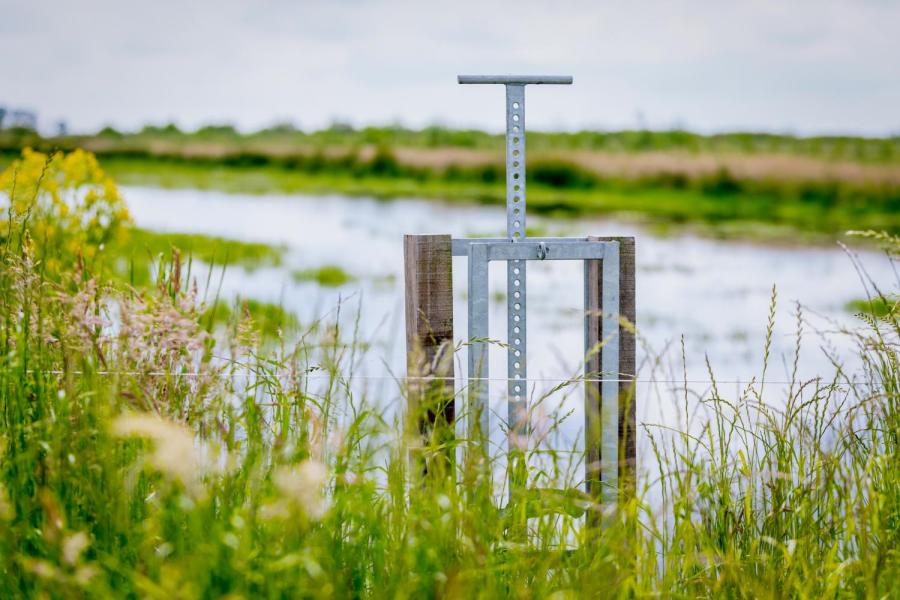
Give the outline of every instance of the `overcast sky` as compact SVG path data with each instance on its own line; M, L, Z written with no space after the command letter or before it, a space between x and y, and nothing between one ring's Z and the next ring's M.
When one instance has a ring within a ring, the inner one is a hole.
M304 128L321 127L336 119L356 124L401 122L415 127L435 123L498 129L502 124L503 96L501 88L456 85L457 73L574 74L575 86L528 88L528 126L557 129L683 126L702 131L746 129L816 133L900 134L900 2L889 0L603 1L377 0L140 0L0 0L0 105L37 109L43 127L64 118L73 130L89 130L108 124L131 130L143 124L173 121L185 127L229 121L246 130L289 119Z

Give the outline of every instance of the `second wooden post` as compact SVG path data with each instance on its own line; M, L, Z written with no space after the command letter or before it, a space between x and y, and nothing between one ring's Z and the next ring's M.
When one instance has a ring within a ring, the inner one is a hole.
M618 338L619 366L616 373L604 373L601 368L604 340L602 334L602 309L603 283L601 261L590 261L585 283L589 324L588 347L595 347L600 349L587 358L585 369L586 380L586 472L587 490L590 495L598 499L602 497L601 489L604 484L601 466L603 458L600 451L601 409L601 379L615 378L619 381L618 414L618 447L617 468L618 501L622 502L635 495L636 434L635 403L636 391L634 379L636 374L635 343L635 241L633 237L590 237L591 240L619 242L619 314L615 316L619 319Z

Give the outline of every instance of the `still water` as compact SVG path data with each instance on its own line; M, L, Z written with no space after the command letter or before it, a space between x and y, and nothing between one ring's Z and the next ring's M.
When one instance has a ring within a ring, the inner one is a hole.
M777 287L778 305L768 376L770 393L778 393L778 382L790 380L797 329L797 302L802 310L804 345L797 367L800 379L826 376L834 370L822 346L849 358L849 341L827 333L855 323L845 304L866 294L851 258L839 247L786 247L711 240L688 236L658 237L634 225L606 219L556 220L531 217L528 226L540 228L543 235L635 235L637 252L637 318L639 334L639 379L660 381L639 387L638 421L657 423L678 419L674 389L683 387L681 339L683 335L687 378L698 394L708 388L707 355L723 393L736 390L760 372L772 286ZM358 309L360 337L374 345L367 359L353 371L355 376L384 377L404 374L402 238L407 233L448 233L454 236L503 236L506 215L501 207L463 206L413 199L387 201L337 196L277 195L256 196L194 190L172 190L126 187L123 191L138 226L154 230L197 233L287 246L282 266L248 273L234 267L226 272L221 290L225 296L239 295L282 304L305 322L329 313L341 302L343 314L355 318ZM578 372L582 349L582 269L579 262L528 263L528 340L529 370L535 397ZM491 274L492 297L491 338L505 340L505 267L493 262ZM316 268L336 264L356 278L338 289L322 287L313 282L294 282L291 270ZM578 385L547 404L573 411L562 442L578 440L583 415ZM460 343L466 330L465 259L454 259L455 327ZM892 289L896 280L889 259L874 253L861 253L861 259L871 277ZM505 378L505 354L500 347L491 350L491 376ZM492 384L492 401L497 411L505 410L502 381ZM459 355L456 374L464 374L465 356Z

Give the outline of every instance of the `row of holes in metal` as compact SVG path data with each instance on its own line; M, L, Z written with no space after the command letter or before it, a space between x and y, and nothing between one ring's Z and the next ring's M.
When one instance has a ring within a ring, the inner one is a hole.
M513 146L512 154L513 160L512 164L513 170L512 176L514 181L519 181L522 173L519 171L520 163L519 157L521 153L518 147L520 140L519 133L521 128L518 124L520 120L520 115L514 112L511 117L514 123L512 130L514 137L512 138ZM513 213L515 217L519 217L521 213L519 205L521 199L519 194L520 190L520 184L515 183L513 187L515 194L513 200L514 204ZM517 219L513 222L514 231L513 236L516 240L524 236L522 224L523 219ZM512 107L515 112L520 108L519 102L513 102Z
M514 335L512 342L514 348L513 353L517 360L513 364L513 372L510 378L515 380L513 385L514 401L522 400L522 382L523 374L521 370L521 345L520 328L518 324L521 320L521 312L522 306L519 301L521 297L521 282L519 278L521 261L513 261L513 273L516 277L513 281L513 297L516 301L513 305L512 320L515 324L510 334ZM513 136L512 141L513 145L512 154L512 177L515 182L521 179L520 160L521 153L519 149L520 137L520 128L519 124L520 116L517 112L513 112L512 117L513 124L512 129ZM522 225L523 219L518 219L521 213L520 183L515 183L512 188L516 193L513 198L513 214L516 219L513 224L514 231L513 236L515 240L525 236ZM513 111L517 111L520 107L519 102L512 102Z

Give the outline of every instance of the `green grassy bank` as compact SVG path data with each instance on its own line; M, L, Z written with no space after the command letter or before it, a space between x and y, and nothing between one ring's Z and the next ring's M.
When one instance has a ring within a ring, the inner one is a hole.
M688 228L703 234L724 237L795 240L816 240L827 239L852 228L881 227L889 231L900 230L900 210L894 200L869 201L864 194L841 203L798 198L787 200L763 191L708 191L611 183L605 185L567 189L530 183L528 190L528 205L530 213L566 218L612 216L652 225L662 232L672 227ZM258 194L273 192L321 194L338 193L354 196L373 196L383 198L416 197L466 203L504 204L505 188L500 182L325 172L312 173L269 166L234 166L116 158L103 160L106 167L123 184L176 188L186 187Z
M205 270L228 268L241 268L249 272L264 267L280 265L285 248L259 243L254 243L197 234L157 232L133 227L128 228L118 238L104 247L102 261L112 266L112 275L137 287L145 287L153 281L160 266L171 262L176 251L188 266L195 261L204 264ZM206 279L209 273L198 273Z
M704 137L685 133L624 132L619 134L537 134L529 137L528 206L533 213L567 217L616 216L662 227L691 227L705 234L743 238L826 239L848 229L876 227L892 232L900 231L900 162L897 139L835 138L803 138L742 134ZM436 130L430 134L391 129L331 130L309 134L271 131L248 135L215 129L188 134L162 128L131 134L105 133L90 137L44 139L31 135L0 134L0 147L8 158L24 145L65 148L78 142L93 150L121 183L171 187L193 187L255 193L280 192L337 193L388 198L410 196L461 202L501 203L505 201L501 138L479 133Z

